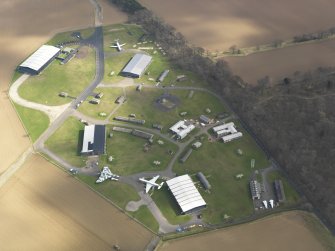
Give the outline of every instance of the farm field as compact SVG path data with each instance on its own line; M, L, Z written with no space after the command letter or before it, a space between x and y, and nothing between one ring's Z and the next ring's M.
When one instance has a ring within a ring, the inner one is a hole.
M316 69L318 67L335 66L335 60L333 54L335 47L335 39L331 40L323 41L316 43L306 44L279 49L240 57L226 57L224 58L229 64L233 72L241 77L250 84L255 85L259 79L269 76L273 83L286 77L288 77L297 71L303 72Z
M124 250L143 250L152 237L150 232L131 219L95 193L86 186L77 181L70 175L57 168L38 155L33 155L6 185L1 189L0 194L1 199L0 204L0 241L2 250L111 250L116 243ZM129 241L129 236L132 236L132 241Z
M140 3L152 11L157 15L173 26L186 37L189 42L213 51L218 50L225 50L234 45L241 47L268 43L278 39L285 40L299 34L315 32L334 26L335 20L333 13L335 6L335 2L331 0L325 0L321 2L310 0L303 1L299 0L295 1L284 0L279 2L274 0L263 2L256 0L244 0L232 1L224 0L220 1L214 0L207 1L197 0L193 0L191 5L188 0L173 0L169 1L159 0L155 1L149 0L139 0Z
M164 242L158 250L163 251L181 250L190 251L211 250L218 251L223 249L232 251L249 250L255 250L264 251L271 250L275 251L290 250L302 250L306 251L325 250L333 250L334 246L334 242L329 232L317 220L314 215L310 215L303 212L297 212L290 212L265 218L254 222L201 234L196 235L171 241ZM319 231L319 234L315 235L315 231Z

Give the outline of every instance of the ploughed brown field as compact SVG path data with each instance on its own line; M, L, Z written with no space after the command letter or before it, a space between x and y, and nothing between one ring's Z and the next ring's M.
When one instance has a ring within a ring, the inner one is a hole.
M296 71L305 72L320 67L335 66L335 59L334 55L335 47L335 39L331 40L316 43L300 45L260 53L252 54L248 56L238 57L226 57L224 58L229 64L234 74L241 76L244 80L250 84L256 84L259 79L269 76L273 83L291 75Z
M208 250L219 251L223 250L236 251L246 250L269 251L267 250L276 251L289 250L318 251L325 250L325 248L308 227L301 213L297 212L290 212L281 215L275 216L254 222L238 226L206 233L164 243L158 251L170 251L174 250L193 251Z
M38 155L33 155L15 175L0 191L0 244L2 250L113 250L113 245L118 244L122 250L133 251L143 250L152 238L152 234L147 230L114 207L83 184L76 180L70 175L57 168Z
M319 1L311 0L283 0L279 1L273 0L262 1L256 0L191 0L139 0L139 2L157 14L183 34L193 44L212 50L225 50L234 45L244 47L271 42L276 39L287 39L299 34L314 32L335 26L335 15L333 14L335 7L335 1L331 0L323 0Z

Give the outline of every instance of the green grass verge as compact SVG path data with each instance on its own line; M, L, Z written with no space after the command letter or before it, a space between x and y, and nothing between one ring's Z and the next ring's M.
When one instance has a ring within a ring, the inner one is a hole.
M191 216L189 215L180 215L180 209L177 204L172 194L168 189L166 185L165 185L159 190L155 190L152 196L151 196L162 213L169 222L171 224L180 224L188 222L191 218Z
M63 66L56 60L54 61L39 75L31 77L23 84L21 86L18 91L20 96L25 99L38 103L49 105L60 105L73 101L69 98L63 98L59 97L59 92L66 92L71 96L75 97L79 94L90 84L94 77L95 73L95 52L92 48L86 47L82 47L80 50L83 55L87 55L82 58L76 57Z
M270 185L273 185L274 180L278 179L282 180L283 185L286 198L286 200L283 204L288 206L296 204L299 200L300 198L298 194L288 182L286 178L278 171L274 171L270 173L269 173L267 177L267 179Z
M93 92L98 93L102 92L105 94L104 95L101 99L101 101L99 105L88 103L89 100L83 103L78 109L80 112L84 114L93 118L104 120L106 118L99 116L99 113L103 112L107 114L107 117L113 110L113 109L117 107L117 105L115 101L117 97L123 94L123 92L121 88L98 88Z
M47 42L47 44L52 45L56 45L64 42L73 41L79 41L79 39L70 35L74 32L80 32L83 39L85 39L89 37L93 34L94 30L94 28L85 28L87 29L83 29L74 31L70 31L56 34L52 39Z
M147 206L142 205L137 211L133 212L127 212L131 215L146 226L152 230L152 231L157 233L159 229L159 225L157 221L153 216Z
M64 123L45 143L46 147L72 165L79 167L84 167L87 157L82 156L81 157L79 153L81 149L80 140L80 131L84 130L84 125L76 119L70 116Z
M305 212L301 212L301 214L305 221L308 227L314 234L323 245L325 248L325 250L335 250L335 239L331 232L326 228L314 214L309 213Z
M249 190L249 177L253 171L250 167L250 159L256 159L255 169L266 168L269 164L263 152L258 147L250 136L242 129L243 137L237 140L225 144L221 142L209 142L205 137L202 147L192 153L188 160L184 163L176 163L173 170L179 175L186 174L190 174L196 183L196 185L203 196L208 208L203 211L203 218L206 222L213 223L220 223L224 221L225 214L234 218L238 218L249 215L253 213L253 206ZM205 192L202 186L194 175L200 171L204 173L212 187L209 193ZM238 181L234 176L240 173L244 173L244 177ZM242 149L243 155L239 156L236 152L238 148Z
M111 25L103 27L104 35L104 49L105 53L113 52L117 52L116 48L110 48L111 45L118 39L120 44L125 43L127 44L121 48L126 49L132 49L134 44L136 44L144 33L140 26L132 24L114 24L116 25Z
M105 59L105 71L103 81L105 83L115 83L120 81L125 78L120 75L121 71L128 62L135 54L136 53L130 52L123 52L110 56L106 56ZM110 76L112 71L114 71L114 75Z
M217 113L225 112L226 111L222 104L218 99L207 93L198 91L195 91L192 98L188 98L189 92L181 90L177 91L170 91L169 93L178 97L180 101L180 105L167 112L159 110L156 106L157 99L165 92L165 90L159 89L152 89L144 87L141 92L136 91L135 88L127 88L126 90L127 102L123 104L111 118L111 120L116 116L127 116L132 113L136 114L137 118L146 120L145 126L151 128L153 123L158 123L164 125L164 132L167 132L169 127L171 126L179 120L184 119L198 119L201 114L206 114L204 109L209 108L213 111L207 116L214 118ZM180 113L185 111L189 114L185 116L181 118Z
M129 201L136 201L140 200L140 197L134 188L126 184L118 182L108 180L102 183L98 184L95 183L98 177L95 177L83 175L78 175L78 178L84 182L88 185L94 190L100 193L121 208L124 209Z
M107 164L107 158L111 155L114 158L112 163L108 163L110 166L111 171L116 173L120 175L127 175L141 172L146 171L157 171L164 170L173 156L167 153L169 149L176 152L177 146L171 143L164 140L165 145L160 145L157 143L158 137L154 135L154 143L148 152L143 152L143 146L147 141L147 140L125 133L113 131L113 138L107 138L107 155L101 156L100 159L100 164ZM153 161L157 160L162 163L158 166L154 165ZM111 127L109 127L109 132Z
M49 120L48 116L44 113L40 111L24 107L14 103L15 108L17 111L32 141L35 142L42 133L48 128L49 124Z

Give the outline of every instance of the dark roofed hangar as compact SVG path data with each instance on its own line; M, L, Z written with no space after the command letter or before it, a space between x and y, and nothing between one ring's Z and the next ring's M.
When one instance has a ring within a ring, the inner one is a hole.
M85 127L83 141L81 153L83 155L100 155L105 154L106 131L106 129L105 125L90 125Z

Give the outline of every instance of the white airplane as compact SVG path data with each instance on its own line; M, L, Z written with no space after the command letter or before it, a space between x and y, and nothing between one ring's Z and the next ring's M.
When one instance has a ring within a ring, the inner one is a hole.
M271 199L270 198L269 203L272 209L273 207L274 209L274 201L275 200Z
M115 41L114 45L110 46L112 48L117 48L118 51L121 51L122 50L122 46L123 46L127 43L121 44L120 44L118 40L115 40Z
M266 209L268 209L268 204L266 200L263 200L263 204Z
M163 186L164 182L160 183L162 184L157 184L156 182L159 177L159 175L156 176L149 180L147 180L143 178L139 178L140 181L146 184L145 192L147 193L149 192L151 188L156 187L159 189Z

